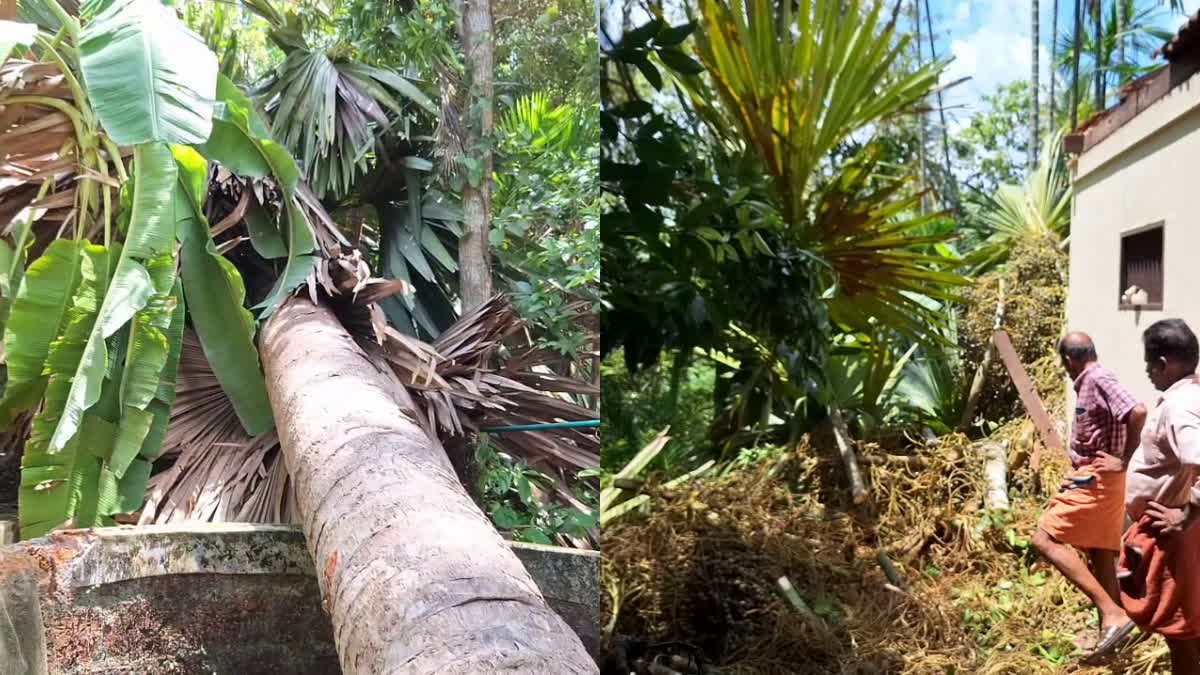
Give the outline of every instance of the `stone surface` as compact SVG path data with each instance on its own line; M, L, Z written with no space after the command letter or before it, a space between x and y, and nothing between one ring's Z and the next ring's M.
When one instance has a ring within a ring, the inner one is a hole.
M0 547L0 673L7 675L80 675L99 672L151 674L181 673L329 675L338 671L330 624L322 609L313 566L300 530L289 526L234 524L199 524L182 526L119 527L54 533L46 538ZM578 634L594 657L599 649L599 553L513 543L515 551L551 605Z
M512 542L512 548L539 587L551 607L574 629L593 658L598 658L600 647L600 554L596 551L585 551L517 542Z
M42 611L39 602L38 581L41 575L41 570L33 559L21 556L0 556L0 576L3 580L0 590L0 671L6 675L46 675L47 669Z

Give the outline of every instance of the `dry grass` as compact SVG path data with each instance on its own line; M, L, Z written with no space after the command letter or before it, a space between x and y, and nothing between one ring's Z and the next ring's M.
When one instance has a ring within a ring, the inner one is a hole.
M871 501L862 507L851 506L832 444L817 437L752 468L669 491L656 490L649 515L604 529L604 622L616 634L693 643L722 665L722 673L1090 673L1168 673L1165 645L1157 638L1142 643L1109 668L1078 669L1070 664L1081 652L1074 642L1095 633L1093 613L1085 599L1038 557L1028 544L1048 493L1066 467L1064 459L1047 455L1036 475L1028 461L1033 436L1028 422L1018 420L1005 425L993 436L1012 441L1011 512L992 517L982 509L982 455L964 436L950 436L898 456L869 445L859 449L870 481ZM819 620L807 619L777 592L776 579L786 574ZM890 587L876 555L885 550L907 583L907 592Z

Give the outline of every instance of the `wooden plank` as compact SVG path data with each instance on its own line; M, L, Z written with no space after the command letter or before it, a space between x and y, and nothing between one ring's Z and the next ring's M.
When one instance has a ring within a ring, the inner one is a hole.
M1027 413L1037 429L1045 447L1062 450L1064 446L1056 427L1047 412L1013 346L1011 340L1006 331L1000 329L993 332L993 341L1016 388Z

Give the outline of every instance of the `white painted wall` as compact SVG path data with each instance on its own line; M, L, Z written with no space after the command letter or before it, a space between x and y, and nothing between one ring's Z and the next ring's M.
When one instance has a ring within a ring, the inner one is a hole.
M1074 172L1075 195L1070 246L1070 284L1067 305L1068 329L1087 331L1096 341L1101 363L1114 371L1125 385L1151 408L1158 396L1145 376L1140 333L1158 318L1182 318L1200 333L1200 76L1199 72L1080 157ZM1121 234L1164 220L1164 293L1162 311L1118 310Z

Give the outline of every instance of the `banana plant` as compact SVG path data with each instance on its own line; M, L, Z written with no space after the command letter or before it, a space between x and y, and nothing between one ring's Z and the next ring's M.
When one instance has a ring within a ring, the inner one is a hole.
M7 60L0 69L15 75L0 82L0 112L17 124L0 132L11 162L27 157L39 170L36 182L7 189L23 202L19 216L11 224L13 246L5 293L4 337L8 372L0 413L3 423L22 412L37 410L23 456L19 507L22 535L33 538L57 527L111 524L114 516L138 510L169 422L185 321L190 319L216 374L248 434L269 432L273 423L254 340L254 318L244 306L245 288L238 270L217 251L203 209L210 160L241 176L273 178L284 195L274 239L280 240L284 271L262 307L265 314L310 271L315 239L297 198L299 171L289 154L273 140L244 95L219 73L215 54L158 0L85 0L76 14L55 0L22 0L22 15L38 22L0 26L3 44L29 43L38 62ZM48 214L64 212L58 235L47 239ZM53 71L65 87L28 86Z

